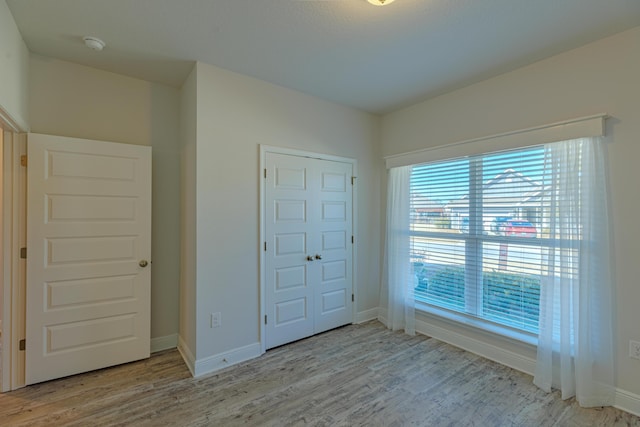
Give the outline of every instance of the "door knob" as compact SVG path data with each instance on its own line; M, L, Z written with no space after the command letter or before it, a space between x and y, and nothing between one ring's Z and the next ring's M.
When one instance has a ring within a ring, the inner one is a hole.
M322 259L322 256L318 254L316 254L315 257L315 259L320 260Z
M143 260L139 261L139 266L144 268L145 267L148 265L148 261L146 260Z
M307 261L313 261L314 259L313 257L309 255L309 256L306 257Z

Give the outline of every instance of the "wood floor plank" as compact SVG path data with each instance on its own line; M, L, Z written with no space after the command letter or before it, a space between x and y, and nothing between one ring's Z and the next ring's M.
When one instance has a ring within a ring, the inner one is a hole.
M640 426L640 418L613 408L582 409L573 399L562 401L557 393L544 393L533 385L530 376L424 336L413 337L387 330L378 321L348 326L271 350L261 357L199 378L192 378L176 350L161 352L146 360L36 385L0 395L0 426L238 426L515 426Z

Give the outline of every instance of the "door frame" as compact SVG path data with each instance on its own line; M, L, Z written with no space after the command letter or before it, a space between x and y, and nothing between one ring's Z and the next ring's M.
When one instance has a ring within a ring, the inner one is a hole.
M26 154L26 133L20 133L18 128L5 120L0 124L5 125L2 152L2 245L3 258L2 279L3 283L2 314L2 381L0 385L0 391L5 393L25 386L25 353L19 349L19 341L25 338L25 323L26 319L25 302L26 278L26 260L20 258L20 248L26 246L26 168L21 167L21 156Z
M258 243L259 261L259 289L260 311L259 320L261 355L266 352L265 326L264 319L267 312L265 293L266 279L265 256L264 246L266 242L265 232L266 228L265 220L266 198L266 184L264 172L266 168L266 154L269 153L290 155L300 157L346 163L352 165L352 231L354 238L352 246L352 281L351 285L354 298L352 316L352 323L357 323L357 304L358 300L357 289L357 238L357 204L357 159L324 154L295 149L260 144L260 161L258 174L259 180L260 215L259 220L259 239Z

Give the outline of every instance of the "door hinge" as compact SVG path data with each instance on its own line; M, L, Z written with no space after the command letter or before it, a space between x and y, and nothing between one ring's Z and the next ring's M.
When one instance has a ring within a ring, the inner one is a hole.
M351 185L353 186L355 183L356 178L357 178L356 176L352 176L351 179Z
M27 155L21 155L20 158L20 162L21 166L26 167L27 165Z
M266 180L267 176L267 170L265 167L264 172L264 177Z
M352 234L351 239L351 243L354 244L354 237Z
M19 342L19 349L20 351L24 351L26 348L26 339L21 339Z
M353 292L351 296L351 301L354 302L355 301Z
M264 245L264 250L266 253L267 249L267 243L265 240Z
M265 315L264 318L264 323L266 326L267 322L267 315Z
M22 259L26 259L27 257L27 249L26 247L22 247L21 249L20 247L20 258Z

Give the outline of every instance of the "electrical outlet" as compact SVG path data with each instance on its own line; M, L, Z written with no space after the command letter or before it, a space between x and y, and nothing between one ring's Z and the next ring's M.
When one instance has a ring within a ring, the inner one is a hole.
M216 328L221 326L221 312L211 313L210 327L212 328Z
M629 343L629 357L633 358L640 359L640 342L631 340Z

